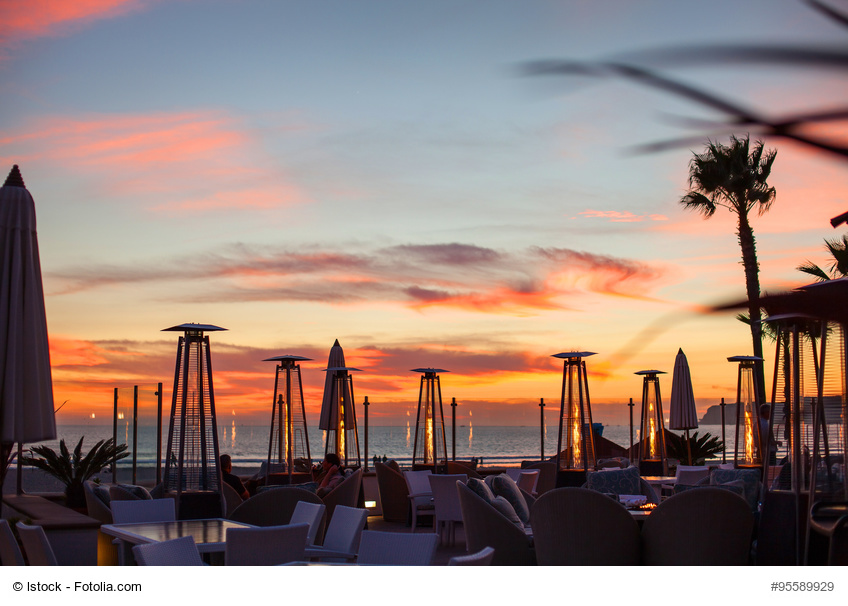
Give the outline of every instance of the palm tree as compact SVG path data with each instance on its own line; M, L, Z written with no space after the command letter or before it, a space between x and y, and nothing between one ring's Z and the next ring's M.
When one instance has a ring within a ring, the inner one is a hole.
M749 216L755 208L759 216L768 211L776 197L776 190L767 183L776 155L776 150L765 150L763 141L757 141L751 150L747 134L743 139L731 135L730 146L708 140L706 152L695 154L689 165L689 180L690 190L680 201L686 208L698 211L706 218L713 217L718 207L724 207L737 216L737 234L742 256L749 307L748 312L754 355L763 358L760 318L761 314L758 302L760 291L755 239ZM757 368L757 389L759 401L764 401L764 370L761 362Z
M842 237L831 240L825 240L825 245L832 258L829 266L826 270L815 264L809 261L795 268L814 277L819 281L826 281L848 276L848 235L843 235Z

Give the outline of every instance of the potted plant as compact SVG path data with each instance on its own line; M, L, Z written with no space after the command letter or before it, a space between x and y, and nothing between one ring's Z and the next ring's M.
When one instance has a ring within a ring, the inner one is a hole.
M689 444L688 448L686 437L675 434L671 432L666 432L667 450L668 457L677 459L680 461L687 461L687 465L703 465L706 459L723 451L724 447L724 443L717 437L713 436L708 432L699 438L697 430L689 438ZM691 452L691 461L689 458L689 452Z
M112 439L98 441L86 455L82 454L84 435L79 441L72 454L67 448L64 439L60 440L59 453L44 445L30 447L30 452L42 458L37 458L30 455L21 457L22 463L30 465L47 473L65 484L65 503L68 508L84 509L86 505L83 483L97 473L114 462L129 456L126 444L116 445Z

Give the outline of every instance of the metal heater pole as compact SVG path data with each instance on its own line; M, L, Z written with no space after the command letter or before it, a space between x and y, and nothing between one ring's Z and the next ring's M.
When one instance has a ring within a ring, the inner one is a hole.
M454 396L451 403L452 411L452 461L456 461L456 408L457 404Z
M544 406L545 408L544 398L540 398L540 404L539 402L540 412L540 461L544 461L544 449L545 433L545 429Z
M369 423L369 414L368 412L370 403L369 402L368 396L365 396L364 403L363 402L364 408L364 471L367 472L368 470L368 445Z
M723 449L722 462L726 464L726 448L725 425L725 399L721 398L720 406L721 414L722 437Z

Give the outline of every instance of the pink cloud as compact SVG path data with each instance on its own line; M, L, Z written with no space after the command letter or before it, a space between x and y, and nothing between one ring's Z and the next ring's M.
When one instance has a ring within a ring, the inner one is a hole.
M572 309L586 293L647 299L666 274L662 267L628 259L564 249L535 247L517 251L502 251L471 245L453 243L437 245L408 245L353 252L331 250L293 251L274 247L218 246L215 251L194 256L133 263L128 266L100 265L62 269L50 275L62 295L106 286L195 281L204 282L204 300L231 303L250 301L306 301L348 305L368 301L404 305L416 309L443 307L500 314L532 314L539 310Z
M47 117L0 137L0 157L15 163L37 160L58 162L93 180L113 196L131 197L167 192L168 205L155 203L147 209L171 215L201 210L214 211L246 208L271 209L305 202L307 198L267 156L257 135L237 118L225 113L210 110L151 114L63 116ZM144 200L161 200L161 197L147 195Z
M72 30L97 20L115 17L132 11L141 9L151 2L142 0L76 0L72 1L58 0L11 0L0 4L0 22L3 26L0 30L0 61L21 41L34 38L63 35Z

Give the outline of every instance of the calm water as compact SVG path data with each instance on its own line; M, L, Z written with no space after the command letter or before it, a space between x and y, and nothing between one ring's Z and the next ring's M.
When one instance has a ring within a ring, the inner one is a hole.
M523 459L539 459L541 447L540 427L536 426L511 427L497 426L462 426L456 428L456 458L466 460L475 457L482 459L484 465L519 465ZM257 466L268 457L269 426L230 425L219 427L219 447L221 453L229 453L237 466ZM415 431L412 427L398 426L369 427L367 456L371 459L375 455L396 459L403 465L411 461ZM97 425L72 425L58 427L59 434L72 449L81 436L85 436L84 451L100 439L111 438L112 427ZM155 427L139 427L137 457L139 466L152 466L156 458ZM604 428L603 437L625 447L630 447L630 425L619 426L609 425ZM309 435L312 459L322 458L324 451L324 432L314 429ZM557 425L546 427L544 454L548 458L555 454L557 443ZM118 442L130 444L132 440L132 429L126 426L118 434ZM706 432L721 437L721 426L704 425L697 430L701 436ZM727 426L727 452L732 456L734 443L733 426ZM450 426L447 430L447 447L449 458L453 451ZM360 450L364 456L364 436L360 427ZM131 466L131 456L118 464L123 467ZM162 440L164 452L167 442L167 427ZM59 445L57 440L44 443L55 448ZM634 440L638 440L638 429L634 429Z

